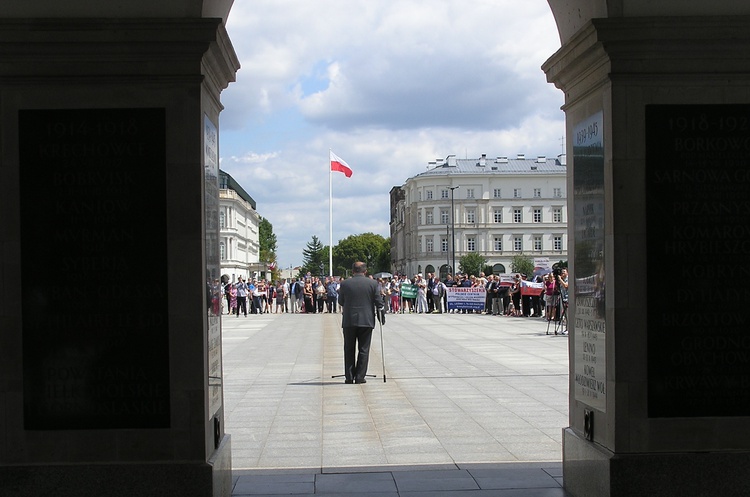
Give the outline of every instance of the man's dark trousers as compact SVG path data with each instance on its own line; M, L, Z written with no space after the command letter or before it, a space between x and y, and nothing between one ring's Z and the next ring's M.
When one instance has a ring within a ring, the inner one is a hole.
M369 352L373 329L364 327L347 327L343 328L344 342L344 361L345 379L349 381L353 380L359 382L365 379L366 373L368 368ZM358 353L355 360L355 352L359 352Z

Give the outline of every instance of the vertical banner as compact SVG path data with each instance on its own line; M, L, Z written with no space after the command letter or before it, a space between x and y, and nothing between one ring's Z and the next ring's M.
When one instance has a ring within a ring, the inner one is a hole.
M205 214L206 224L205 228L206 280L207 339L209 400L209 417L214 416L222 404L221 305L221 298L220 269L218 212L219 208L219 196L218 131L216 126L208 117L204 115L204 158L205 180Z
M573 326L575 351L575 399L599 410L606 411L606 341L605 318L605 261L604 256L605 234L603 113L600 112L577 124L574 128L574 236L575 243L574 256L575 283L574 287L575 311Z

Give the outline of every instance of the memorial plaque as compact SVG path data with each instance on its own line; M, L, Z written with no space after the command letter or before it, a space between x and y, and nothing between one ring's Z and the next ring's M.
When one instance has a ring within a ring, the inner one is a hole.
M605 233L603 112L598 112L575 126L573 174L574 184L574 260L575 280L573 297L575 301L573 326L575 353L574 393L576 400L606 412L606 370L605 263L604 253Z
M644 276L648 326L648 413L650 417L750 416L750 335L748 331L748 258L750 254L750 105L653 105L646 108L646 167L648 271Z
M166 121L164 109L73 109L69 110L20 110L19 115L19 150L21 181L21 219L22 279L18 284L22 295L24 396L24 418L26 430L169 428L170 414L166 212Z
M207 332L208 341L207 345L209 400L209 417L213 417L222 406L223 394L222 363L221 330L221 302L223 294L220 279L219 228L219 182L218 129L208 116L204 116L204 171L206 250Z

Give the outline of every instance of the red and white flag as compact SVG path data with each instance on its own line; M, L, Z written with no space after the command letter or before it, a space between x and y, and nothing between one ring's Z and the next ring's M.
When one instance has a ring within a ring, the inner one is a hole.
M341 172L345 174L347 178L351 177L353 173L352 169L349 166L346 162L331 151L329 151L330 157L331 171L336 171Z

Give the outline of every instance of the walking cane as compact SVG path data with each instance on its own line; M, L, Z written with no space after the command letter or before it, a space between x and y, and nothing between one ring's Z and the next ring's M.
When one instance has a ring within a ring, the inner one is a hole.
M384 351L383 328L383 323L385 320L385 311L380 311L381 319L378 320L380 325L381 354L382 362L383 378L385 384L387 381L385 368Z

